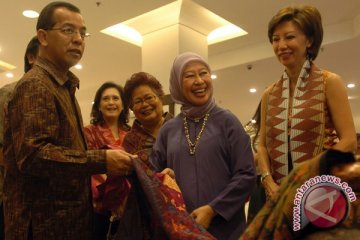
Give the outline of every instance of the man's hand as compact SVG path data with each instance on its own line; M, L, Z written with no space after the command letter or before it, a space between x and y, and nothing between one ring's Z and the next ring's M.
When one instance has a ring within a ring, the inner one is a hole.
M213 218L216 214L216 212L214 211L210 205L204 205L194 210L190 215L195 219L196 223L203 226L206 230L209 227Z
M132 159L137 157L137 155L134 155L126 152L122 150L106 150L106 155L107 173L111 175L128 175L133 169Z

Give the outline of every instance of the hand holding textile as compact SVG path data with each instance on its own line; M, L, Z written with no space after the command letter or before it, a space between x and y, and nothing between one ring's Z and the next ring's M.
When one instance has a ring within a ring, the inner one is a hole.
M202 206L194 210L191 214L191 215L199 225L202 225L206 230L209 227L213 218L216 214L216 213L212 208L211 206L207 205L203 206Z
M107 173L113 175L128 175L133 168L132 163L132 158L136 158L137 156L126 152L122 150L108 150L107 149L106 154Z

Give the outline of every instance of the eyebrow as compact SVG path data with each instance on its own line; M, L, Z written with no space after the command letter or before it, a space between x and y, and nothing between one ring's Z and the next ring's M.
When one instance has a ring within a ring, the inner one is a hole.
M155 95L157 94L147 93L141 97L137 97L132 100L139 100L137 99L141 100L146 97L149 96Z

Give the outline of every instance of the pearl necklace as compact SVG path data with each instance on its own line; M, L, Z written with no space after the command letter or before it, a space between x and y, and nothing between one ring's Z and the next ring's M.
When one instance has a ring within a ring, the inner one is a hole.
M190 155L194 155L196 150L196 148L199 142L206 125L209 115L209 113L207 113L204 118L202 125L202 126L198 135L197 135L194 143L191 141L188 126L187 119L186 115L183 119L184 123L184 129L187 142L189 147L189 151ZM199 120L195 121L198 122Z

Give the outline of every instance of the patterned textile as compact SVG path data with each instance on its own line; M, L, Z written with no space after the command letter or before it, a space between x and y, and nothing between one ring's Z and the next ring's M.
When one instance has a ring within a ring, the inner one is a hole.
M3 184L4 178L3 153L2 149L3 145L4 125L4 107L8 101L11 94L17 83L17 81L12 83L11 83L4 86L0 88L0 148L1 146L0 153L1 154L0 161L0 204L2 204L3 194Z
M299 239L303 239L311 233L318 231L318 234L322 232L326 235L327 231L319 231L311 225L295 232L293 230L293 213L294 201L297 189L309 179L315 176L326 174L330 174L330 169L337 165L340 166L345 163L353 162L355 157L350 153L344 153L334 150L328 150L321 158L317 157L299 164L284 180L280 186L279 192L276 199L267 201L265 205L245 231L239 240L266 240ZM351 202L350 215L338 226L336 226L335 231L330 230L331 233L342 231L343 228L350 229L356 229L360 227L360 198L359 200L360 189L359 184L355 183L359 181L360 173L358 173L354 182L346 181L353 189L357 197L357 201ZM331 159L331 155L335 155L335 158ZM344 181L342 177L334 174L339 177ZM325 238L316 238L323 240ZM341 240L346 238L337 238Z
M206 240L215 239L201 226L194 221L187 212L185 206L180 190L175 181L167 175L156 173L149 168L141 159L134 159L133 161L137 179L140 183L137 190L143 192L144 199L139 199L138 203L142 205L144 209L146 207L151 220L148 229L150 232L148 238L142 238L145 239L154 239L159 240L164 239L181 240L185 239L190 240ZM121 237L120 232L115 237L115 239L129 239ZM137 229L138 233L143 229Z
M116 149L123 149L122 145L124 138L127 133L127 130L125 130L121 127L118 128L119 139L115 139L110 128L105 124L100 124L96 125L90 124L92 125L85 126L84 131L87 144L89 149L93 150L98 149L105 149L109 148ZM99 186L106 181L107 175L105 174L99 174L91 176L91 185L92 191L94 212L103 213L107 211L103 206L104 196L107 192L115 190L111 187ZM129 191L130 184L127 182L123 182L125 183L121 183L122 191L121 192ZM117 198L118 204L122 204L119 202L119 198ZM108 200L105 201L108 202Z
M24 75L15 88L10 98L5 114L4 152L6 172L4 184L4 195L5 239L27 239L28 233L32 227L33 239L37 240L48 239L83 239L91 239L92 210L90 191L90 175L106 172L105 155L105 150L87 150L84 136L82 119L80 109L74 94L80 80L70 72L64 73L58 70L53 64L42 58L38 57L34 67Z
M153 146L156 140L152 135L142 128L141 123L137 120L135 120L130 131L129 132L125 137L123 144L123 148L128 152L130 153L137 154L139 158L145 162L147 162ZM164 116L164 120L163 124L164 124L173 117L170 113L164 113L163 118Z
M97 204L101 207L103 211L108 210L112 211L114 217L118 219L121 215L121 221L127 224L121 224L119 228L126 232L126 236L122 235L121 239L129 239L133 240L138 239L143 239L143 238L139 230L133 232L133 236L129 232L129 228L133 229L137 226L142 227L141 223L137 221L143 217L139 211L137 197L135 194L137 192L135 188L138 188L137 180L132 176L127 178L120 176L109 176L101 185L97 187L101 193ZM148 162L149 154L151 153L152 147L156 140L153 136L141 127L141 123L137 120L135 120L131 129L124 138L122 145L126 152L137 154L139 158L146 163ZM166 113L163 115L164 119L164 123L168 120L172 118L172 114ZM108 144L109 149L113 147ZM138 198L140 202L142 198ZM126 202L122 201L126 199ZM132 186L134 186L132 190Z
M335 144L334 129L327 108L325 94L325 86L327 77L329 73L319 69L312 63L306 61L299 76L294 92L293 102L291 103L289 95L289 79L285 71L280 80L274 84L268 96L267 104L266 125L266 144L270 159L274 179L278 184L288 173L288 151L290 151L294 167L300 163L311 158L326 149ZM288 144L288 136L290 139L290 147Z

